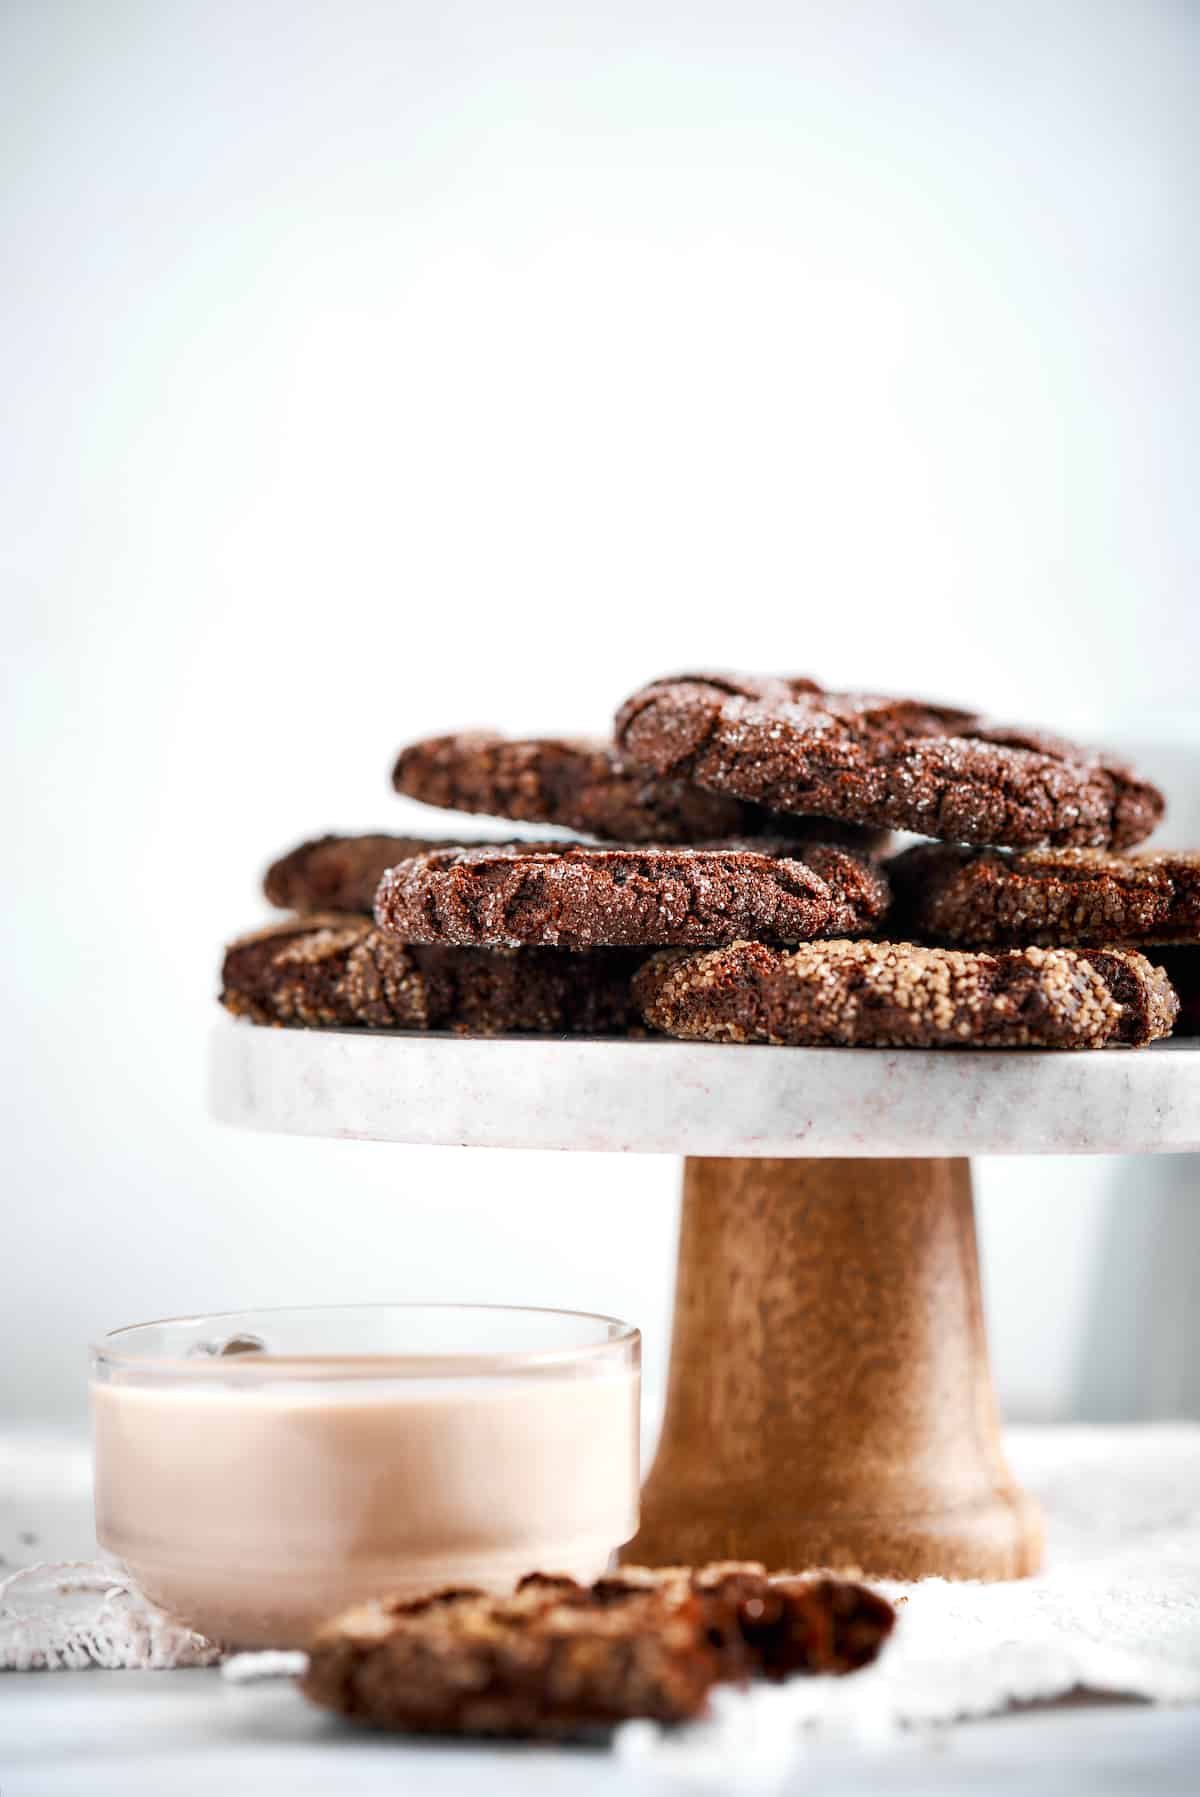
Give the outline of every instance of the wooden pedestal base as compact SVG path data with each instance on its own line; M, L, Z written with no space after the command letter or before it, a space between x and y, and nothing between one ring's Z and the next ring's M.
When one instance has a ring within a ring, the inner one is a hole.
M761 1559L772 1569L856 1566L876 1576L998 1579L1029 1574L1039 1565L1041 1534L1036 1506L1013 1484L1002 1455L982 1316L969 1162L964 1159L690 1159L686 1162L668 1404L659 1451L643 1492L641 1529L622 1555L628 1561L655 1564L734 1558Z

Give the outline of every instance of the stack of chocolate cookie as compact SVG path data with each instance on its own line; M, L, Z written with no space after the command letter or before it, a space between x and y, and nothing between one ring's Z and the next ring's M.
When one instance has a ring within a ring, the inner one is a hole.
M592 840L470 842L389 836L327 837L301 845L268 869L266 896L293 916L232 944L225 957L223 1003L256 1022L318 1027L608 1034L655 1031L689 1039L847 1046L1136 1047L1169 1033L1180 1007L1167 975L1139 951L1149 943L1195 944L1200 934L1200 857L1124 854L1160 821L1163 797L1121 764L1041 732L995 727L972 713L910 701L828 692L807 679L700 675L657 680L618 710L613 741L517 740L477 733L421 740L401 752L392 777L399 792L432 806L569 830ZM893 828L939 839L886 861L881 858Z

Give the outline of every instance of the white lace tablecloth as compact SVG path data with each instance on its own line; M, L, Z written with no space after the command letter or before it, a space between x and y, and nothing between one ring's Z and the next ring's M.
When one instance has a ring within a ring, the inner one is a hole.
M895 1640L876 1666L848 1680L796 1680L784 1686L720 1692L711 1722L668 1734L648 1724L630 1724L616 1735L613 1749L631 1772L668 1786L776 1790L793 1760L819 1739L883 1743L899 1729L942 1724L1081 1691L1168 1704L1200 1704L1200 1425L1012 1429L1007 1442L1015 1473L1042 1500L1047 1522L1047 1568L1038 1578L1002 1585L962 1585L933 1580L894 1592L903 1599ZM87 1664L86 1597L75 1574L69 1625L75 1649L64 1660L51 1636L63 1624L46 1602L46 1580L11 1576L34 1561L94 1560L86 1450L58 1439L18 1436L0 1439L0 1589L0 1664L37 1663L30 1613L44 1604L43 1664ZM205 1662L205 1644L152 1611L115 1575L98 1600L93 1664L134 1666ZM93 1567L84 1578L110 1577Z

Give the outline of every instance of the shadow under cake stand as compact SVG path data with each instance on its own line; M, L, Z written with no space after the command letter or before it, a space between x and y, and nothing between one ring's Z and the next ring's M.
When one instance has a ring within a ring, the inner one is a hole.
M668 1396L659 1450L643 1492L641 1527L623 1557L646 1564L756 1558L773 1568L853 1565L877 1575L999 1579L1035 1571L1042 1541L1037 1508L1013 1481L1003 1458L983 1318L968 1154L1176 1153L1200 1149L1200 1046L1171 1040L1142 1051L1040 1052L837 1050L536 1037L498 1039L263 1028L226 1019L213 1033L211 1107L219 1121L264 1131L416 1144L684 1154L683 1197Z

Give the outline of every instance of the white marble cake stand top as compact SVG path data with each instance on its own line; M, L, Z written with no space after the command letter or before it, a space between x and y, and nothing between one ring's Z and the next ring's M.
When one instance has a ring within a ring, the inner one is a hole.
M1146 1049L1067 1052L836 1050L538 1037L487 1039L432 1035L274 1029L223 1018L212 1031L209 1100L216 1119L236 1126L289 1134L439 1145L769 1157L1183 1152L1200 1150L1200 1043L1169 1041Z

